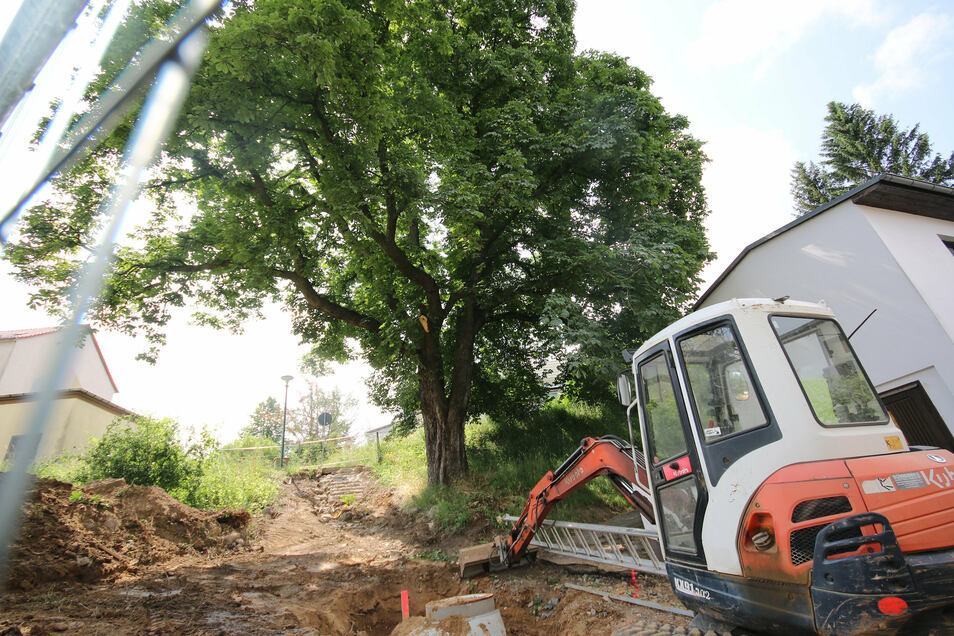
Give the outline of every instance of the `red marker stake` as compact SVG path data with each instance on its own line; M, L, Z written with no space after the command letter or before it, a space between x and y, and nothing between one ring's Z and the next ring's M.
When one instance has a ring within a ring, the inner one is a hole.
M631 570L631 580L632 584L635 589L632 596L636 599L640 590L640 586L636 578L635 570Z
M401 594L402 614L402 620L407 620L409 617L409 598L407 590L402 590Z

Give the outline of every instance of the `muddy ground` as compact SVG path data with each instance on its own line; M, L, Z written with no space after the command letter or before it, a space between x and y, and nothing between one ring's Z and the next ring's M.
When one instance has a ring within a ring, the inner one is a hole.
M424 516L405 513L393 493L379 485L366 471L355 469L325 475L305 474L289 479L274 504L256 519L235 511L212 513L195 510L173 500L160 489L129 486L118 480L96 483L77 493L67 484L41 479L26 510L26 520L6 592L0 593L0 635L65 633L102 634L351 634L388 635L401 621L401 590L409 590L411 616L423 615L427 601L472 592L493 592L509 634L608 634L632 621L659 622L685 627L689 619L562 587L567 582L629 597L634 593L629 574L584 573L581 569L543 563L461 582L454 560L460 547L491 538L493 528L473 528L464 535L445 539ZM663 579L639 574L639 599L680 607Z

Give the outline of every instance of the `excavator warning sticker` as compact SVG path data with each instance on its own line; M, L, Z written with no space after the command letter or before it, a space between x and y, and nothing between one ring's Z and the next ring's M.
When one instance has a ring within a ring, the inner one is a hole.
M862 481L862 489L865 494L873 494L889 492L894 492L897 490L896 486L891 477L885 477L869 480Z
M909 472L892 475L899 490L923 488L927 485L920 472Z
M889 450L903 450L903 445L901 441L900 436L887 436L884 438L886 445Z

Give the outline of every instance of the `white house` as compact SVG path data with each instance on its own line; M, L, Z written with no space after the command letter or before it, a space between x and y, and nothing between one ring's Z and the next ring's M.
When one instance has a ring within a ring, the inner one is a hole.
M941 446L954 450L954 205L954 189L894 175L881 175L799 218L746 247L696 303L696 309L736 297L789 297L800 300L826 301L838 317L881 396L910 443Z
M91 437L100 437L114 417L130 414L127 410L111 402L117 390L92 330L87 327L75 355L67 377L59 389L57 402L36 459L43 460L64 452L78 452L86 448ZM53 353L63 337L63 333L58 327L0 332L0 460L9 459L14 455L26 425L32 398L41 387L42 376Z

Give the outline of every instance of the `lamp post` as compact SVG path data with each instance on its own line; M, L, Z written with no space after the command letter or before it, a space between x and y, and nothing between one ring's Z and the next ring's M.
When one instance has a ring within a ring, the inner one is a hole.
M280 458L280 468L283 467L285 448L285 434L287 415L287 405L288 387L289 383L294 377L290 375L285 375L280 378L285 382L285 393L283 413L283 419L281 443Z

